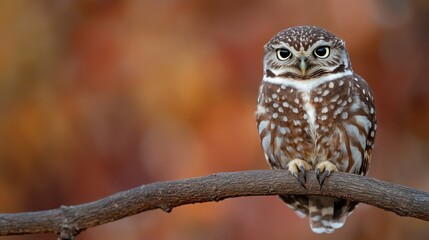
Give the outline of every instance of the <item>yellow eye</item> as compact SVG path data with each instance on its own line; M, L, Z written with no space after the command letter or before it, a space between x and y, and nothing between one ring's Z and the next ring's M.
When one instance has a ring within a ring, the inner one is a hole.
M317 48L313 52L315 56L319 58L323 59L328 57L330 53L330 47L326 46L322 46Z
M287 59L291 56L291 52L289 50L282 48L283 49L278 49L276 50L277 58L282 61L286 60Z

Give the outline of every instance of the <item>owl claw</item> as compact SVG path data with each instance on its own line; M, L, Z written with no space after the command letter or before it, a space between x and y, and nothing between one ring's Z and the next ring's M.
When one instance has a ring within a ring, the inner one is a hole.
M299 169L302 174L304 181L305 184L306 182L306 173L305 168L302 164L299 168Z
M325 171L324 170L323 174L320 174L320 169L317 169L316 174L316 176L320 186L320 190L321 189L323 184L326 179L327 176L329 176L329 172Z
M293 175L298 182L299 184L300 182L300 185L306 189L305 185L303 184L306 183L302 181L299 177L298 173L296 172L294 172Z
M305 189L306 187L305 188L306 177L306 172L310 170L311 170L311 166L305 161L300 159L295 159L291 161L290 161L287 166L288 166L288 170L297 180ZM303 177L302 180L299 176L299 173L300 171Z
M327 161L325 161L318 163L316 166L316 177L319 183L320 187L320 190L322 187L324 182L329 175L330 177L331 172L336 171L338 171L337 167L331 162Z

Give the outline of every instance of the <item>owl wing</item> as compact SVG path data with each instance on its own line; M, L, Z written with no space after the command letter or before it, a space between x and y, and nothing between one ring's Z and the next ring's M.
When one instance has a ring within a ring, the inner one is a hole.
M356 123L363 127L363 129L366 131L361 133L365 135L365 143L363 155L363 160L361 165L359 169L354 173L365 175L368 173L375 137L377 125L376 120L375 102L372 91L367 82L363 78L354 73L353 78L354 87L353 91L355 95L356 100L359 100L361 106L355 110L355 119Z

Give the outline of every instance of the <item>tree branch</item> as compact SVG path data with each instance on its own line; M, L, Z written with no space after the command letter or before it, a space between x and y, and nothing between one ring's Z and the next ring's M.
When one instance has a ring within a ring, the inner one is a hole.
M8 214L0 214L0 236L9 235L44 233L57 233L60 239L73 239L82 231L88 228L110 222L148 210L159 209L169 212L175 207L188 204L215 201L220 201L224 199L245 196L278 195L298 194L303 195L319 195L336 197L364 203L395 213L401 216L407 216L429 221L429 193L363 176L338 172L334 172L327 178L321 190L313 171L307 173L307 182L304 189L293 176L284 170L255 170L250 171L223 173L218 173L202 177L174 181L158 182L137 187L126 191L120 192L93 202L72 206L63 206L57 209L43 211Z

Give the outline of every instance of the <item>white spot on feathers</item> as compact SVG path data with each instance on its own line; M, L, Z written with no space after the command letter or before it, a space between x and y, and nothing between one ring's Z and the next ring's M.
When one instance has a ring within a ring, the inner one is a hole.
M297 120L293 120L294 125L297 126L301 126L301 121Z
M259 135L260 134L261 134L264 129L266 129L266 128L268 125L269 121L267 120L263 121L261 121L258 126Z
M324 90L322 94L322 96L327 96L329 94L329 90Z
M278 113L273 113L272 116L275 120L278 116Z
M322 108L321 113L327 113L328 111L328 106L327 108L326 106Z
M290 129L289 128L281 127L278 129L280 133L284 135L289 132L290 132Z
M266 153L271 152L270 150L271 138L271 134L267 134L262 140L262 146L264 150Z

